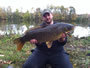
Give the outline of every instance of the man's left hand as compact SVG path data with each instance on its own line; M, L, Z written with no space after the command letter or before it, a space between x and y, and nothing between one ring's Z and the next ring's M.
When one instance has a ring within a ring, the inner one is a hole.
M67 35L64 33L62 33L61 38L58 40L61 42L65 41Z

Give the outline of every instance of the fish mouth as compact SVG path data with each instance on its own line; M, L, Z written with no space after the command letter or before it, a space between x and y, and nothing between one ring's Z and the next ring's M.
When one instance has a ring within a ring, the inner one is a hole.
M68 31L64 33L66 34L66 35L70 37L72 37L71 33L72 35L74 31Z

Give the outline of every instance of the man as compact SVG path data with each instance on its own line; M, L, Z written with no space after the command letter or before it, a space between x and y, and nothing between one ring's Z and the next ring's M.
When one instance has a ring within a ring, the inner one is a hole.
M63 33L61 38L58 40L53 41L52 46L51 48L48 48L46 44L46 42L44 42L38 43L38 40L34 39L30 40L30 43L35 44L36 44L36 48L34 52L30 55L26 62L24 63L23 68L43 68L44 65L48 62L52 67L53 68L73 68L71 62L70 64L69 56L64 50L64 45L66 44L67 40L66 34ZM48 9L45 9L42 13L43 24L40 25L42 26L46 26L47 25L48 26L56 23L53 21L53 16L52 12Z

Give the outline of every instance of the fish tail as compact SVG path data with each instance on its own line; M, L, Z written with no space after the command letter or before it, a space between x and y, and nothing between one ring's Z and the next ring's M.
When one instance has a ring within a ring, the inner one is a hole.
M21 51L22 48L24 44L25 43L20 40L22 38L18 38L14 40L14 44L18 45L17 46L17 51Z

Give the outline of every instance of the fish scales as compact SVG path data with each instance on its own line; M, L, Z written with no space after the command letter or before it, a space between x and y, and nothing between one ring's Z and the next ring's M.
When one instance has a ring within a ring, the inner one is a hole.
M57 24L52 24L46 27L32 30L26 32L25 35L19 38L18 38L20 42L24 44L26 42L32 40L30 39L35 39L39 42L44 42L51 41L49 42L56 40L57 40L62 36L60 35L64 32L68 32L74 29L74 26L70 24L64 23L55 23ZM17 40L16 38L16 42L17 44ZM15 41L14 40L14 42L15 42ZM21 44L20 43L20 45L21 45ZM18 46L19 46L19 45L18 44Z
M58 33L59 31L57 31L58 30L58 27L57 26L54 26L54 27L46 27L47 28L37 29L37 30L32 30L32 31L28 32L26 34L28 34L28 35L25 35L25 37L22 38L28 38L28 40L24 40L24 41L29 41L30 39L34 39L34 38L38 40L38 42L45 42L45 41L50 41L53 40L54 37L56 37L58 34L60 34L60 33ZM26 37L27 36L27 37Z

